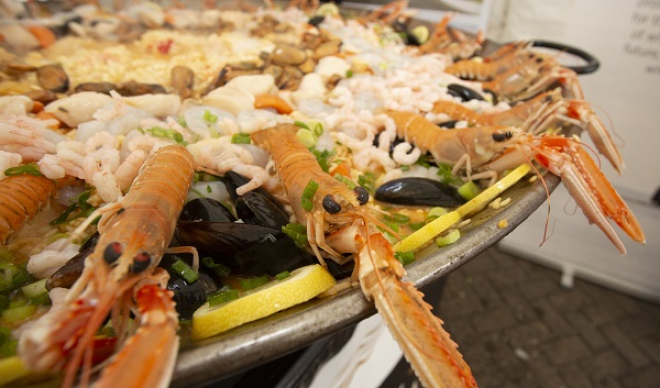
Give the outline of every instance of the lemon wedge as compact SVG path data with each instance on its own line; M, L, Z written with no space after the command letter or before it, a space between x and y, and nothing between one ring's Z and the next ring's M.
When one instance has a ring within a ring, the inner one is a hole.
M213 306L209 306L208 302L197 310L193 315L191 336L193 340L200 340L228 330L246 323L263 318L309 300L332 287L337 282L325 268L317 264L299 268L291 272L289 277L282 280L272 280L264 285L244 293L237 299Z
M9 356L11 357L1 358L0 361L0 386L19 379L27 375L28 375L29 371L22 362L19 357L15 356Z
M461 217L465 217L475 212L480 210L506 190L517 182L529 172L531 168L528 164L523 164L511 171L492 186L486 189L475 197L464 204L456 210L460 215Z

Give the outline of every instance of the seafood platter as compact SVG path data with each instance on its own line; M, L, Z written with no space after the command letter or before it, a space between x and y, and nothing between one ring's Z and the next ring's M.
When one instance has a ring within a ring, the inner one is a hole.
M514 42L486 51L482 33L472 37L450 27L451 14L431 26L419 23L405 1L396 1L366 13L311 1L222 4L204 0L197 10L178 3L116 2L111 10L93 2L62 2L56 11L46 2L3 1L0 40L0 385L107 386L192 386L225 377L305 346L378 312L425 387L477 387L470 368L418 289L438 280L512 231L540 206L550 207L550 192L563 183L585 215L623 255L626 249L611 221L637 244L646 241L638 221L598 168L601 159L623 173L624 163L607 130L585 98L577 77L579 69L562 66L555 55L536 50L533 42ZM595 147L585 146L578 136L589 136Z

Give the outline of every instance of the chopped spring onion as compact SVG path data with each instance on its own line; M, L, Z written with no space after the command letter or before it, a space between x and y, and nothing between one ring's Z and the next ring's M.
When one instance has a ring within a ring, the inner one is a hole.
M0 294L0 311L1 311L9 307L10 303L10 301L8 297L4 295ZM0 329L2 328L1 326Z
M295 242L297 246L301 247L306 245L308 241L306 234L306 228L304 225L297 223L290 223L282 227L282 231L288 236Z
M26 164L26 165L9 168L4 171L5 176L16 176L26 174L36 176L42 176L42 175L38 168L35 164Z
M312 210L313 206L312 200L306 197L302 197L301 200L301 207L308 212Z
M412 231L416 231L423 227L426 224L423 222L413 222L415 223L410 223L409 225Z
M220 177L208 173L200 172L198 175L198 181L202 181L206 182L213 181L220 181L221 179Z
M375 191L375 175L372 173L367 172L363 175L358 176L358 185L362 186L363 187L373 196Z
M171 266L174 271L189 284L193 283L198 280L198 274L186 263L180 258L177 257Z
M394 222L401 224L405 224L410 222L410 217L406 215L397 213L393 215L393 218Z
M238 299L239 295L238 290L234 289L224 289L224 287L221 291L214 294L210 296L208 300L209 306L213 306L233 300Z
M155 126L145 131L150 133L155 137L165 138L173 140L180 145L187 145L187 142L184 141L182 134L172 129L168 129Z
M295 121L294 124L295 125L300 128L310 130L310 129L306 123L299 121Z
M90 215L94 210L93 206L87 202L91 195L91 190L86 190L74 198L70 200L71 204L59 217L54 220L50 222L50 225L56 225L66 223L80 217L86 217ZM71 217L69 216L74 215Z
M347 78L351 78L354 74L354 72L350 69L346 71L345 77Z
M4 343L0 345L0 357L9 357L15 355L18 342L17 340L9 340Z
M301 200L301 206L307 211L311 211L313 206L312 199L319 187L318 183L312 180L310 180L303 192Z
M67 238L71 235L68 233L57 233L47 239L47 244L50 244L56 241L62 239Z
M248 291L246 290L251 290L261 286L269 282L269 278L266 274L262 276L258 277L253 277L240 279L240 284L242 289Z
M25 285L33 281L33 277L26 271L24 267L19 267L10 263L0 263L0 292L8 292Z
M48 279L45 278L35 282L22 287L21 289L26 298L35 298L44 294L48 292L45 286Z
M318 122L316 122L312 130L313 134L317 137L321 136L323 134L324 130L322 123Z
M208 110L205 110L203 115L203 119L208 122L212 123L216 123L218 119L218 116L213 114Z
M330 167L329 158L334 155L334 151L329 151L325 150L323 151L319 151L315 149L314 149L309 150L313 153L317 160L321 168L324 172L328 172Z
M334 178L346 185L348 188L352 190L353 189L356 187L356 184L350 179L338 173L334 175Z
M217 275L222 277L225 276L229 276L231 272L230 268L221 263L215 263L211 257L203 257L201 260L202 264L208 268L212 269Z
M251 143L251 139L249 134L240 132L232 135L231 142L233 144L249 144Z
M303 144L304 146L308 148L315 147L315 146L317 142L317 138L316 137L310 130L301 128L297 131L296 136L299 142Z
M6 327L0 326L0 344L4 344L6 342L11 340L11 331L10 329Z
M408 252L396 252L395 254L395 258L400 261L403 266L407 265L411 263L416 260L415 259L414 252L410 251L406 251Z
M290 277L290 275L289 271L285 271L278 273L275 277L279 280L283 280L289 277Z
M451 244L457 241L460 237L460 232L458 229L454 229L445 235L437 238L435 241L437 245L441 247L447 245Z
M433 207L428 213L426 217L426 222L430 222L441 216L442 216L448 212L445 208L439 207Z
M454 186L459 186L463 184L462 180L458 176L452 175L452 171L453 167L451 165L444 163L439 163L438 166L438 170L437 174L439 177L441 182L447 184Z
M310 180L306 186L303 192L303 196L311 199L319 188L319 184L313 180Z
M470 181L465 183L457 189L458 192L460 196L469 201L470 200L476 197L481 191L481 190L474 182Z
M9 261L12 259L13 255L11 251L8 249L3 247L1 248L0 249L0 260L3 261Z
M16 322L28 318L35 313L37 306L30 304L25 305L17 307L10 308L3 311L2 314L3 319L9 322Z

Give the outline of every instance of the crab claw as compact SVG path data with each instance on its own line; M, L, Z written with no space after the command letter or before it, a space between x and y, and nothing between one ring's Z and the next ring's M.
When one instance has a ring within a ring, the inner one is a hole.
M626 248L607 219L611 219L620 227L635 241L639 243L645 243L645 236L641 226L636 218L625 202L611 185L594 161L578 142L560 136L550 135L534 139L536 144L534 148L537 152L534 158L552 173L561 177L564 184L591 223L595 223L606 235L617 248L622 255L626 253Z

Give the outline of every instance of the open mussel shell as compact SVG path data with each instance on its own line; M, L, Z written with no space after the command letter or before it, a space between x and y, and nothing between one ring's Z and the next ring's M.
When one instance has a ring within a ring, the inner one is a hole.
M452 207L459 206L465 202L454 187L432 179L410 177L412 178L402 178L386 182L377 189L374 196L376 200L393 204L406 205Z
M289 219L288 214L281 209L281 205L274 203L266 196L259 192L250 191L235 200L235 207L238 217L246 223L265 226L280 230L289 223Z
M188 221L232 222L235 222L237 219L222 203L216 200L208 198L198 198L190 201L185 205L179 217L179 220Z
M175 272L172 267L176 255L166 254L163 257L159 266L165 268L168 272L170 276L166 287L174 293L173 299L176 304L175 307L179 315L179 320L187 320L191 319L194 312L207 301L208 295L218 290L222 285L214 277L207 273L204 267L200 266L198 273L198 279L190 284Z
M479 100L485 100L485 98L478 92L472 89L462 85L456 84L451 84L447 86L448 95L449 94L455 97L459 97L463 102L474 100L474 99Z
M210 257L217 263L221 263L230 268L233 275L244 276L260 276L266 274L274 276L284 271L289 271L302 266L313 264L317 261L313 256L297 247L291 238L279 230L264 226L241 223L211 222L197 222L179 221L175 234L178 242L182 245L196 246L200 257Z

